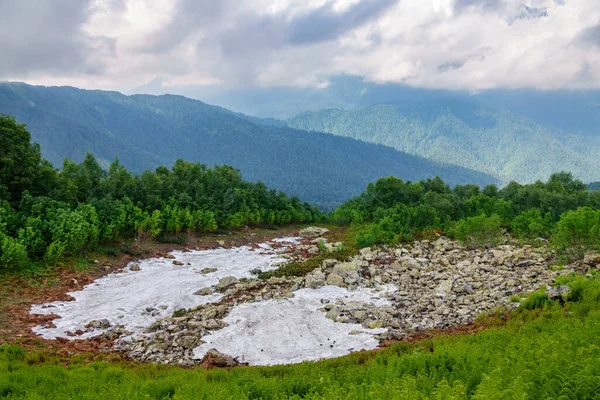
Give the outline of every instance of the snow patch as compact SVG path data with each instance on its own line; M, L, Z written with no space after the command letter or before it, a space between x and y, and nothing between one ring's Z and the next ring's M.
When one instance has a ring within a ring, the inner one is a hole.
M95 329L80 336L68 336L66 332L74 332L79 329L86 331L85 325L94 320L106 319L113 325L122 325L134 335L140 334L155 321L171 315L177 309L190 308L219 300L223 295L215 294L203 296L193 295L198 289L215 286L221 278L229 276L240 278L252 276L250 271L257 268L266 271L277 268L275 264L287 261L268 243L263 243L255 250L248 246L232 248L185 252L177 251L171 253L176 259L157 258L138 261L140 271L132 271L129 266L120 273L112 273L84 287L83 290L69 293L75 300L67 302L63 301L31 306L30 314L55 314L61 317L52 321L55 327L36 326L31 330L47 339L54 339L60 337L71 339L83 339L96 336L110 329ZM273 242L296 244L299 239L294 237L279 238ZM217 268L215 272L204 274L198 273L205 268ZM174 265L172 261L179 261L185 265Z
M293 298L284 300L271 300L255 303L247 303L234 307L224 320L230 325L202 338L206 342L194 350L194 357L200 359L212 348L253 365L262 365L285 364L342 356L354 351L377 348L378 342L373 335L385 332L385 329L366 329L358 324L337 323L327 318L325 312L318 310L324 306L320 299L326 299L332 302L342 299L347 302L370 303L374 306L383 306L392 304L387 300L379 296L396 289L391 285L379 290L370 290L362 288L353 291L333 286L325 286L318 289L302 289L295 291Z

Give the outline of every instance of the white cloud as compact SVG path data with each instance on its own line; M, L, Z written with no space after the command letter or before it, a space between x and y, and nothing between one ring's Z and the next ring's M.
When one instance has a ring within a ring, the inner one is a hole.
M545 89L570 87L583 88L600 88L600 8L595 0L313 0L250 0L242 2L231 0L95 0L91 4L66 0L52 0L73 12L72 24L57 29L57 24L65 24L61 18L43 18L56 14L52 7L35 12L35 1L16 2L0 1L0 26L29 26L27 18L34 18L46 41L42 42L30 35L11 36L3 32L0 49L14 59L0 67L0 78L49 84L66 83L78 86L122 89L139 85L159 76L172 85L219 83L230 86L275 85L317 86L325 84L329 76L342 73L364 76L367 80L381 82L402 82L415 86L476 90L499 87L513 88L532 87ZM43 52L46 43L53 43L53 52Z

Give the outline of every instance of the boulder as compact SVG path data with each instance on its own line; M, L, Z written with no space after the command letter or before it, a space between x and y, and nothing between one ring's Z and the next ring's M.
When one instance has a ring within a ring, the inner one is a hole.
M140 271L141 268L140 268L139 264L135 263L134 263L130 265L129 270L132 271Z
M600 264L600 253L589 253L584 256L583 263L588 265L595 266L599 264Z
M312 238L321 236L329 231L328 229L320 227L308 227L306 228L301 230L299 234L302 237Z
M558 300L562 302L565 300L565 296L569 294L571 291L570 287L566 286L560 286L556 287L552 287L547 290L547 295L549 299L554 300Z
M201 274L207 274L212 273L217 271L217 268L205 268L201 270L198 272Z
M443 281L436 287L435 292L436 295L444 295L444 296L452 293L453 280L449 279L444 281Z
M210 368L221 367L219 368L228 367L232 367L240 365L245 365L240 363L232 357L228 355L224 354L213 348L206 353L201 362L201 366L205 368Z
M240 281L236 278L232 276L221 278L218 284L216 285L215 290L220 291L218 292L223 292L230 288L239 282Z
M204 288L202 288L193 293L195 294L194 295L204 296L212 294L212 289L208 287Z
M344 281L344 280L340 275L333 273L332 273L327 277L326 284L329 285L343 287L345 286Z

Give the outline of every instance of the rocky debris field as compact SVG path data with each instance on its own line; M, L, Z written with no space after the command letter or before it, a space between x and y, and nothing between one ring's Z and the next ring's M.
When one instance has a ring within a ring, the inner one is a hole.
M341 262L334 259L325 259L320 267L302 277L260 279L255 276L263 270L256 268L242 277L222 274L205 286L194 288L192 294L198 298L196 306L177 310L167 317L151 304L142 312L154 317L152 324L134 334L123 327L104 320L89 321L87 329L114 341L115 348L138 360L189 366L199 364L210 366L212 360L218 360L214 365L244 363L256 365L284 363L342 355L355 350L374 348L378 343L402 339L416 331L450 327L471 322L479 315L499 308L510 309L518 306L521 295L534 291L543 286L551 286L556 275L581 272L600 264L600 256L588 255L583 263L558 267L552 250L546 247L504 245L489 249L468 249L453 241L442 237L434 241L423 240L397 247L365 248L349 261ZM335 250L340 244L329 244L319 237L327 232L319 228L310 228L300 233L305 239L290 245L280 247L278 257L299 261L314 254ZM195 274L216 275L222 267L212 267L205 264ZM565 294L565 288L553 288L552 296L559 297ZM144 272L145 263L137 263L142 272L130 268L131 274ZM278 264L269 264L270 269Z

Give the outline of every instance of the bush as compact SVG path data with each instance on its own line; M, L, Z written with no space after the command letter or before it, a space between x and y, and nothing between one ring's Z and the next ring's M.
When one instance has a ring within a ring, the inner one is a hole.
M557 224L555 233L553 237L553 243L562 254L570 259L575 259L582 258L586 251L600 249L600 210L594 210L589 207L582 207L575 210L564 213Z
M494 246L499 244L503 241L504 230L502 227L501 217L495 214L489 217L481 213L481 215L464 219L457 222L452 230L453 236L458 240L469 246Z
M514 218L510 226L512 232L517 238L532 239L540 237L549 237L552 233L553 223L550 214L546 213L543 217L539 209L532 209L522 213Z
M0 233L0 272L11 271L15 271L24 267L28 264L29 260L27 253L26 247L17 240L4 234Z

